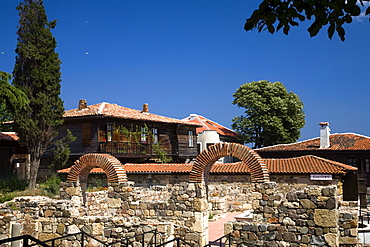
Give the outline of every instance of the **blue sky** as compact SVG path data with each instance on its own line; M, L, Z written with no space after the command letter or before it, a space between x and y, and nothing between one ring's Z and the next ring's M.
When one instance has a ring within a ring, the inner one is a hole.
M353 132L370 136L370 114L368 108L370 97L370 61L368 55L370 40L370 22L366 19L356 18L352 24L346 26L346 41L342 43L336 35L329 41L325 27L317 37L311 38L306 30L309 23L301 23L299 28L292 28L288 37L280 32L273 35L266 32L244 31L244 22L261 1L254 0L154 0L99 0L45 0L44 4L49 20L57 20L57 27L52 31L58 43L57 51L62 62L62 98L66 109L76 108L80 99L86 99L89 104L108 102L140 110L143 103L148 103L150 112L181 119L192 113L200 114L230 128L233 117L243 114L243 110L233 105L233 94L242 83L260 80L279 81L300 97L305 106L306 126L302 129L300 141L319 136L319 122L326 121L330 122L332 133ZM14 66L18 19L17 7L19 0L0 0L0 31L0 70L12 73Z

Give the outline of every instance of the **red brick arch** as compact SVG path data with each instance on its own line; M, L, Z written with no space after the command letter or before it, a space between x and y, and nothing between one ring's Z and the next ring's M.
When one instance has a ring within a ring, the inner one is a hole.
M127 181L127 177L126 172L123 167L120 161L111 155L107 154L89 153L82 156L75 162L67 176L67 181L72 182L80 182L80 184L86 184L88 176L91 170L95 167L99 167L103 169L107 176L108 183L122 183Z
M269 181L269 176L267 167L264 163L262 159L255 151L250 148L240 144L234 143L230 143L222 142L213 145L208 148L198 155L194 164L192 170L190 174L190 182L194 182L199 183L207 180L208 174L212 166L219 158L227 156L232 156L237 158L241 160L245 165L249 167L251 175L251 182L264 182Z

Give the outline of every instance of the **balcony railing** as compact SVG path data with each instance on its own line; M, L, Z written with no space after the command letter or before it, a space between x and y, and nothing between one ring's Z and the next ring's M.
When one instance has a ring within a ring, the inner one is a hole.
M149 156L154 155L153 151L152 144L145 143L141 143L119 142L100 142L99 144L100 152L104 153L108 153L116 155L139 156Z

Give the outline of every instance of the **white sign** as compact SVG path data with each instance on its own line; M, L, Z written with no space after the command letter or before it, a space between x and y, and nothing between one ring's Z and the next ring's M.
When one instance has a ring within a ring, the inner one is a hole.
M310 174L310 180L332 180L332 174Z

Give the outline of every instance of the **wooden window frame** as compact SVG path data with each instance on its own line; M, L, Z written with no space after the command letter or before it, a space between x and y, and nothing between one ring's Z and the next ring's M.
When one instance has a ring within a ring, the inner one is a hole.
M194 147L194 141L193 130L188 130L188 141L189 147Z
M113 123L106 123L106 132L107 142L112 142L113 140L113 129L114 131Z
M153 139L153 144L157 144L159 140L158 132L158 128L154 128L152 129Z

